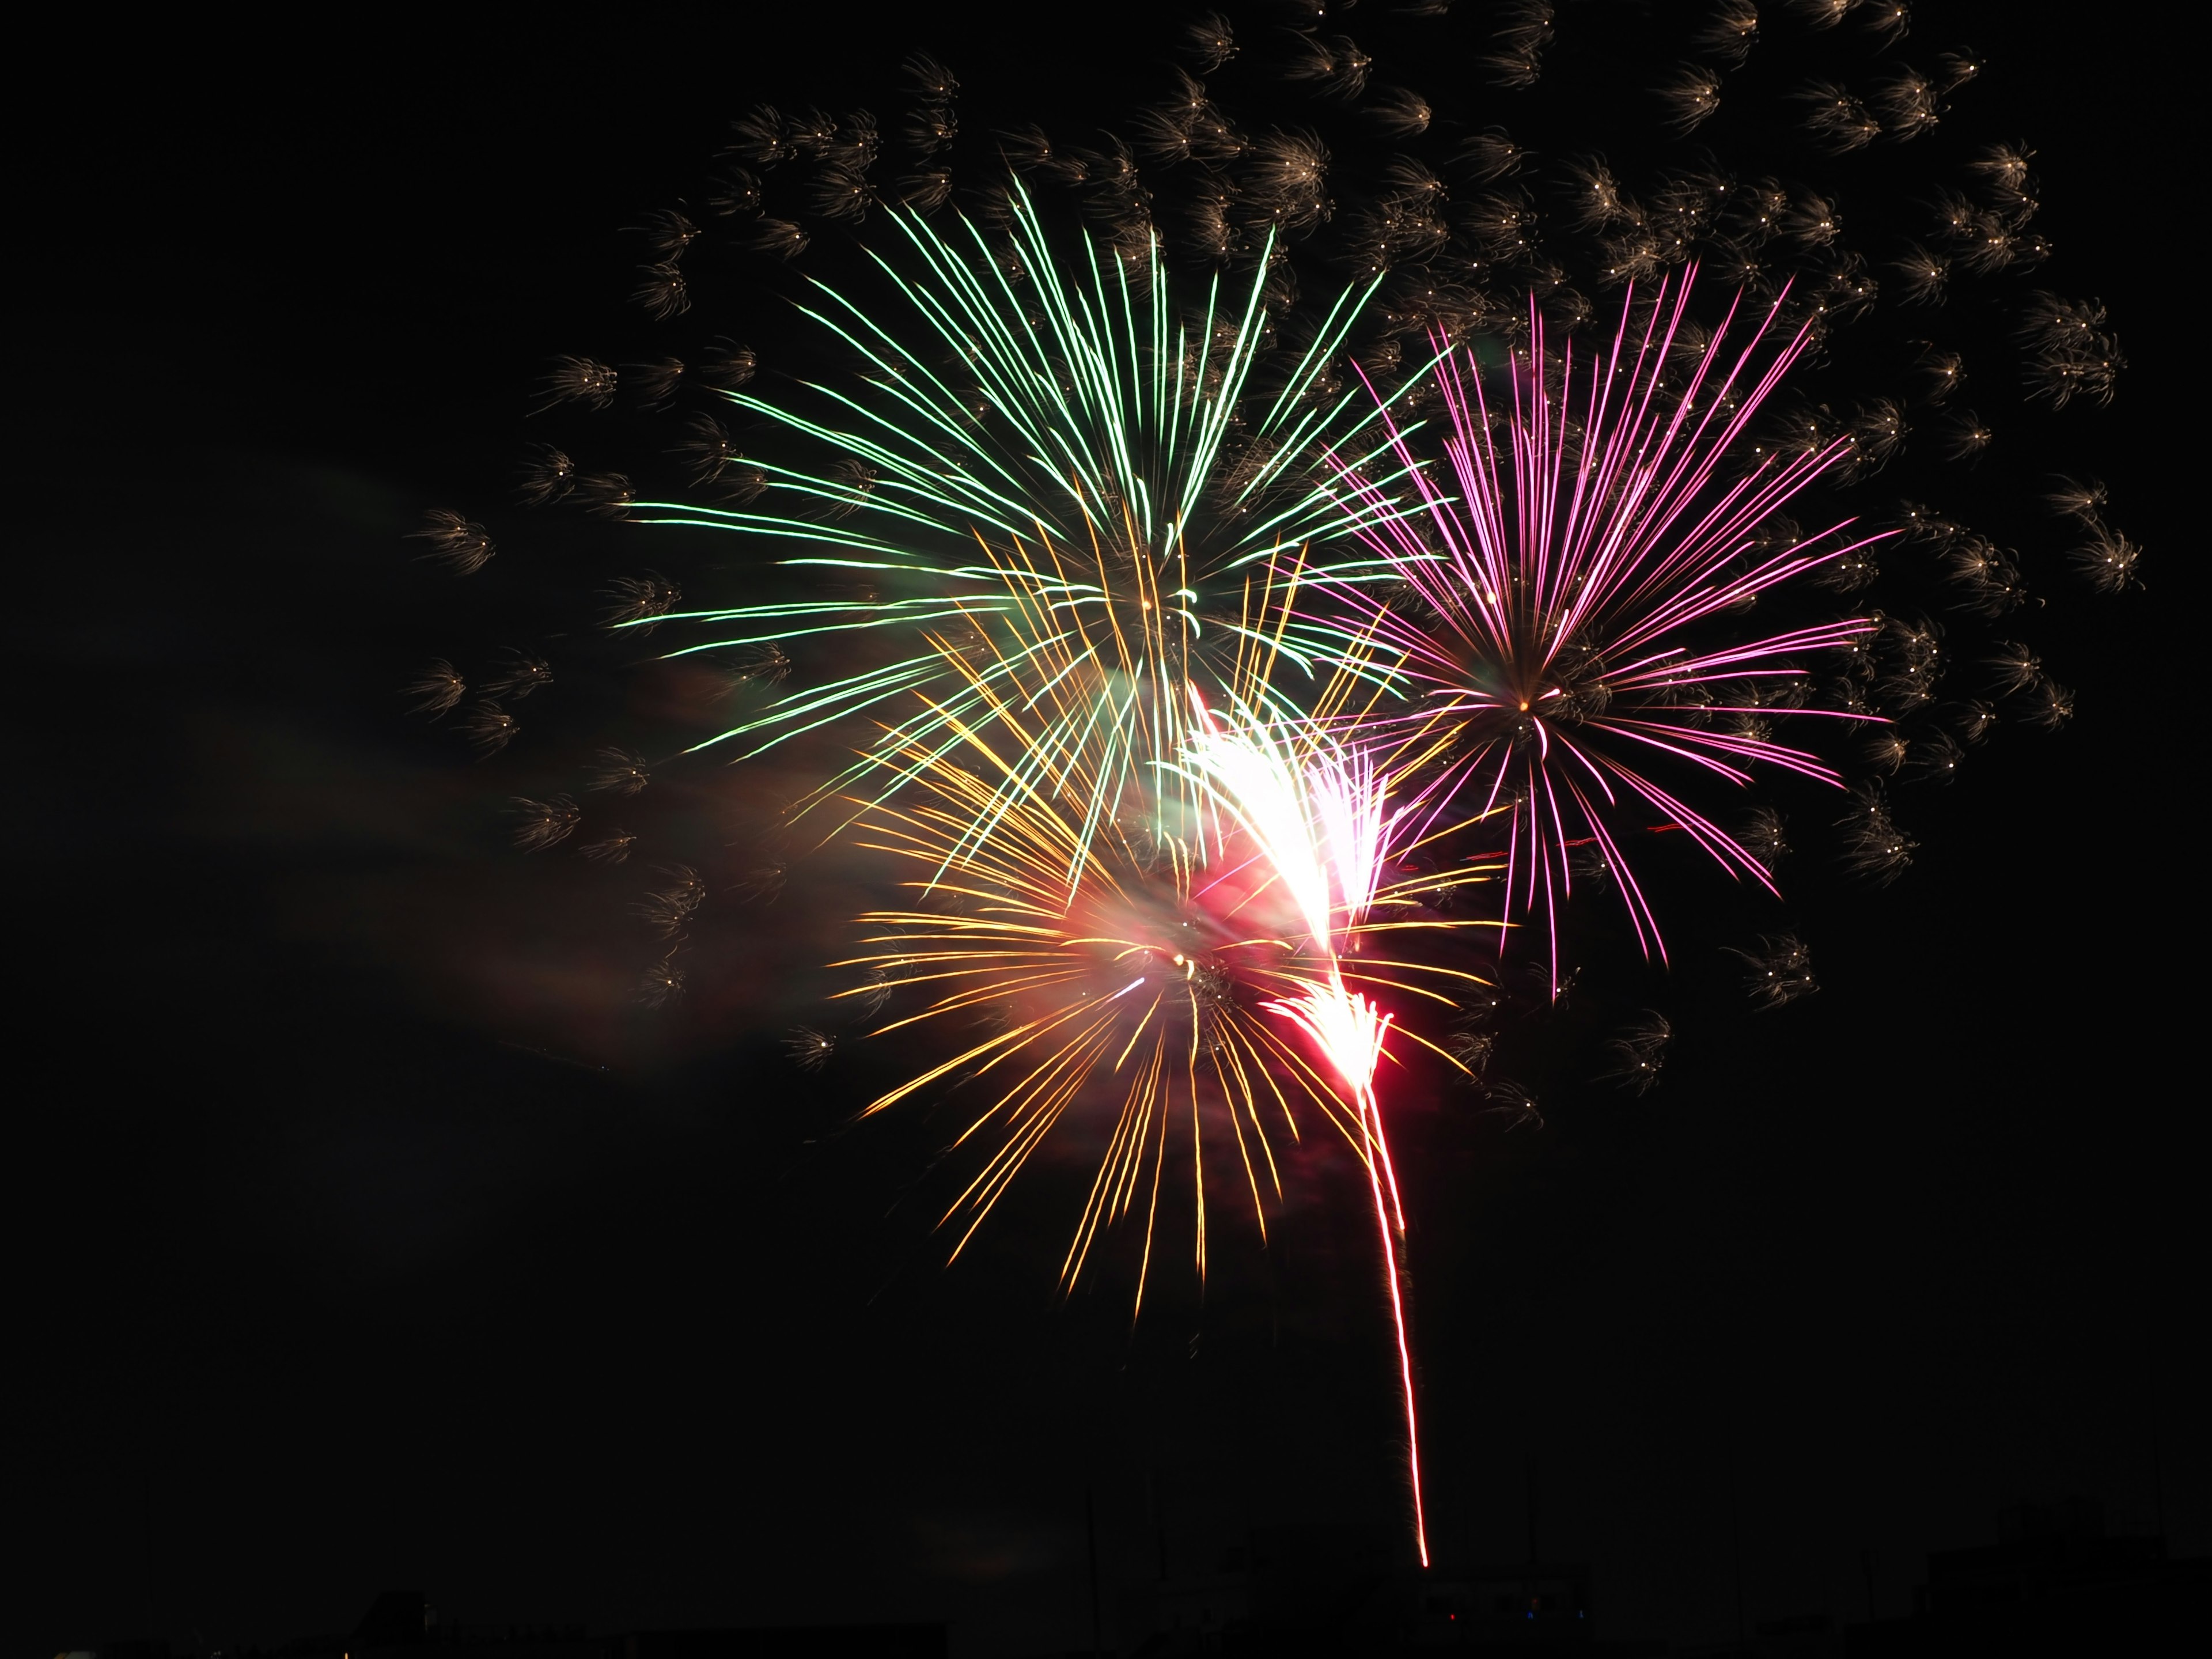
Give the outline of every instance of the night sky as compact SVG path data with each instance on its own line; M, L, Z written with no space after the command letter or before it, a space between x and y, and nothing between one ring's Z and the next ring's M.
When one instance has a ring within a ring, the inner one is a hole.
M1088 1644L1085 1499L1096 1502L1112 1643L1127 1586L1205 1564L1255 1522L1395 1518L1395 1388L1357 1211L1320 1174L1267 1255L1237 1235L1204 1293L1175 1272L1132 1337L1125 1281L1054 1298L1066 1192L1050 1182L948 1273L923 1182L943 1122L847 1123L871 1073L793 1070L775 982L818 947L799 900L753 911L713 988L668 1020L630 1008L623 877L512 852L495 809L517 787L404 715L394 690L456 629L544 629L555 577L597 555L504 505L533 378L622 294L634 256L617 236L757 99L844 107L927 46L982 96L1110 116L1162 48L1150 11L1094 8L1078 37L847 5L693 21L667 13L267 36L221 21L57 35L20 129L18 359L10 835L19 909L9 1489L19 1537L6 1653L30 1656L153 1632L203 1649L348 1628L380 1588L421 1585L447 1620L630 1627L949 1618L957 1655L1035 1654ZM2199 359L2177 58L2078 7L1928 4L1993 58L1990 95L2037 148L2065 287L2108 301L2132 362L2111 411L2070 416L2149 553L2146 592L2111 599L2054 581L2045 656L2081 702L2063 733L2007 727L1954 788L1899 798L1922 850L1901 882L1876 890L1808 872L1790 912L1817 951L1821 994L1771 1014L1729 1001L1724 969L1685 970L1678 1062L1648 1098L1569 1085L1547 1129L1515 1133L1443 1092L1408 1108L1407 1164L1433 1529L1447 1562L1522 1559L1533 1468L1541 1556L1589 1563L1604 1633L1717 1639L1735 1627L1735 1541L1749 1617L1866 1611L1860 1553L1873 1550L1879 1610L1902 1615L1927 1551L1993 1541L1997 1507L2023 1497L2091 1494L2118 1530L2166 1528L2176 1553L2212 1548L2203 1324L2202 1050L2194 817L2188 374ZM445 506L496 521L503 556L471 589L415 561L403 534Z

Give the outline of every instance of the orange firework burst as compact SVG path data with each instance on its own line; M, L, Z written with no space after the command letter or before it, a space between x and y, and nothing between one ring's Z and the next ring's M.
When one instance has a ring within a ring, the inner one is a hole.
M1488 877L1487 864L1407 872L1399 862L1414 849L1330 830L1347 816L1316 781L1355 775L1376 803L1428 756L1417 743L1343 765L1328 732L1372 685L1352 665L1329 679L1307 716L1284 714L1267 696L1271 655L1256 630L1231 682L1238 719L1226 726L1200 708L1196 746L1130 763L1112 714L1128 682L1078 641L1020 702L988 665L945 650L987 718L948 717L957 746L912 744L902 756L908 787L893 799L858 802L863 843L908 863L912 903L866 913L868 951L843 963L929 990L934 1000L877 1032L979 1021L984 1030L866 1109L877 1113L954 1077L983 1083L988 1094L955 1144L985 1143L980 1168L946 1212L960 1251L1030 1158L1055 1133L1104 1143L1060 1272L1071 1287L1109 1226L1135 1212L1144 1216L1139 1310L1166 1170L1187 1158L1196 1202L1196 1264L1205 1271L1209 1167L1230 1172L1264 1234L1270 1195L1281 1196L1278 1143L1302 1139L1301 1116L1318 1112L1364 1161L1375 1146L1365 1086L1348 1080L1329 1051L1313 1052L1285 1011L1332 991L1449 1010L1452 987L1481 982L1471 971L1400 958L1387 944L1405 929L1451 932L1477 925L1431 908L1446 890ZM1236 748L1272 763L1288 792L1256 823L1249 801L1222 781L1221 752ZM1352 842L1370 849L1367 866L1354 871L1336 854Z

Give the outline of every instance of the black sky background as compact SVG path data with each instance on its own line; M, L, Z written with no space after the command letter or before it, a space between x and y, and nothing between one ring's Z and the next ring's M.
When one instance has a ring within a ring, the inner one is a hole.
M1125 1299L1051 1300L1050 1272L1019 1228L948 1274L902 1200L933 1142L921 1126L840 1133L842 1099L784 1065L769 1024L672 1041L619 1008L623 969L503 848L483 775L400 715L392 693L459 605L538 603L526 571L475 599L411 561L401 536L429 505L498 510L529 381L632 263L615 235L757 97L826 102L927 44L969 81L1114 109L1160 36L1097 11L1074 46L1045 26L831 8L466 27L447 17L292 40L205 21L120 40L58 23L17 135L19 288L10 862L18 896L12 1289L18 1387L7 1479L22 1554L3 1640L24 1656L154 1631L216 1646L347 1626L380 1586L421 1583L449 1620L630 1626L945 1616L962 1655L1047 1651L1087 1642L1083 1505L1094 1492L1110 1587L1157 1571L1156 1512L1179 1571L1256 1522L1394 1516L1392 1385L1352 1233L1317 1218L1127 1334ZM2097 31L2081 7L1927 7L1995 59L1990 82L2038 145L2064 282L2108 300L2133 360L2119 402L2085 440L2151 555L2145 594L2065 592L2046 654L2081 711L2055 738L2008 728L1953 791L1900 806L1923 850L1894 889L1810 890L1795 911L1819 951L1824 992L1783 1013L1694 1020L1665 1087L1514 1136L1440 1101L1409 1131L1432 1515L1446 1559L1519 1559L1533 1459L1544 1556L1591 1561L1605 1632L1713 1638L1734 1629L1735 1536L1750 1617L1865 1608L1859 1553L1875 1551L1879 1607L1901 1614L1926 1551L1990 1540L2000 1503L2066 1491L2100 1497L2117 1527L2148 1531L2158 1500L2176 1551L2212 1548L2203 1326L2202 1090L2189 501L2195 333L2174 186L2179 77L2158 41Z

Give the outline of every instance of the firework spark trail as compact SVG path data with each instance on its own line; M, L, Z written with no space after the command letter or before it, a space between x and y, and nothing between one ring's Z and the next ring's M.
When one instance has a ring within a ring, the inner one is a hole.
M1572 891L1570 847L1592 842L1615 874L1639 946L1665 957L1658 920L1622 848L1624 801L1656 812L1735 875L1773 888L1764 865L1711 818L1647 773L1654 761L1742 786L1759 763L1840 786L1840 775L1808 751L1771 740L1757 722L1774 714L1864 720L1865 715L1705 697L1708 688L1802 679L1802 657L1848 645L1876 626L1856 617L1745 640L1714 636L1716 617L1885 538L1848 538L1848 519L1773 555L1753 556L1753 532L1845 456L1844 441L1785 457L1766 448L1735 477L1724 472L1759 413L1807 346L1805 330L1777 343L1784 295L1742 330L1739 295L1679 386L1666 383L1694 284L1694 269L1644 301L1631 289L1609 345L1583 363L1571 336L1553 370L1540 311L1530 305L1528 347L1512 359L1510 406L1496 415L1474 359L1441 356L1432 372L1449 419L1447 491L1385 409L1392 452L1419 500L1419 511L1386 515L1386 489L1347 459L1334 464L1358 538L1395 565L1413 604L1394 603L1365 586L1334 585L1370 640L1421 698L1418 720L1450 722L1467 745L1436 798L1471 795L1508 815L1506 914L1543 915L1558 974L1557 910ZM1715 714L1740 720L1736 731L1703 729ZM1504 454L1492 433L1496 418L1508 428Z
M1202 732L1188 752L1215 801L1257 842L1309 925L1310 944L1326 957L1326 976L1261 1006L1306 1033L1351 1095L1372 1195L1403 1396L1415 1543L1424 1568L1428 1565L1415 1395L1399 1257L1406 1219L1374 1080L1394 1018L1345 984L1343 951L1358 947L1359 927L1379 892L1390 831L1414 809L1384 810L1391 775L1377 772L1371 753L1333 740L1311 723L1303 723L1293 736L1271 722L1250 722L1226 730L1200 706ZM1344 921L1339 928L1328 902L1333 886ZM1311 753L1301 768L1295 755L1300 746Z
M1429 1565L1413 1369L1397 1248L1404 1231L1379 1102L1372 1081L1393 1018L1380 1012L1364 994L1347 991L1340 979L1333 975L1326 985L1305 987L1295 998L1279 999L1265 1005L1267 1009L1305 1030L1353 1096L1359 1121L1390 1309L1402 1390L1415 1543L1422 1567Z

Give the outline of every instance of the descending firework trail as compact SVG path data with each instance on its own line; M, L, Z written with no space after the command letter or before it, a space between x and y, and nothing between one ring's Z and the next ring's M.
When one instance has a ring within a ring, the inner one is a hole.
M697 747L756 754L814 728L896 705L921 710L895 720L850 775L902 773L1003 700L1030 707L1070 647L1101 654L1130 686L1106 713L1116 748L1101 788L1174 757L1187 734L1182 685L1218 683L1247 632L1252 581L1313 538L1332 538L1341 553L1313 559L1337 581L1358 581L1365 561L1311 463L1322 447L1354 447L1381 422L1355 389L1316 389L1361 297L1348 289L1271 391L1253 386L1266 322L1260 280L1206 285L1202 305L1184 315L1152 244L1136 249L1052 235L1018 188L1010 199L1011 238L997 247L966 220L945 233L907 213L887 215L904 246L874 261L896 297L885 312L823 285L805 314L866 363L858 384L815 386L819 411L746 390L726 392L726 402L830 459L826 466L740 460L720 435L708 447L703 481L735 488L742 500L727 507L641 501L632 516L802 546L787 563L858 584L861 592L655 614L703 634L672 654L799 649L842 635L893 644L890 657L788 692ZM1271 647L1302 668L1346 643L1290 605L1291 583ZM1036 754L1057 754L1087 740L1071 726L1033 735ZM954 672L963 651L981 674ZM1102 711L1078 705L1086 727Z
M1853 537L1850 520L1751 559L1754 532L1845 454L1844 442L1784 454L1759 445L1745 465L1733 454L1807 343L1804 329L1774 341L1779 305L1737 304L1682 364L1692 278L1625 301L1611 340L1578 356L1571 337L1553 363L1542 317L1532 307L1528 347L1505 358L1505 408L1495 411L1474 353L1447 356L1434 371L1450 425L1442 466L1419 466L1406 434L1393 429L1393 447L1423 501L1420 515L1383 519L1382 490L1347 466L1342 473L1359 532L1404 578L1399 596L1345 595L1419 697L1420 720L1447 721L1460 742L1443 787L1505 814L1508 914L1537 914L1551 930L1553 970L1558 969L1556 912L1572 890L1571 848L1595 844L1614 878L1639 943L1664 954L1657 920L1626 853L1631 830L1652 818L1686 835L1732 872L1772 887L1759 858L1656 773L1747 785L1753 764L1778 767L1838 786L1841 775L1815 756L1767 735L1776 716L1872 719L1801 707L1807 659L1861 641L1875 624L1854 618L1765 632L1727 625L1767 592L1838 563L1896 533Z
M1398 1249L1405 1227L1374 1079L1391 1022L1364 994L1349 991L1338 979L1325 986L1304 988L1297 997L1270 1002L1269 1010L1304 1027L1325 1054L1356 1103L1391 1310L1407 1438L1407 1461L1414 1544L1421 1566L1429 1565L1418 1423L1411 1346L1407 1332Z
M1382 896L1381 879L1393 830L1416 811L1417 803L1385 811L1389 788L1370 752L1315 735L1328 729L1325 718L1297 722L1296 738L1258 720L1226 732L1207 718L1187 756L1210 795L1259 849L1328 957L1325 977L1264 1003L1265 1009L1305 1032L1352 1099L1370 1188L1403 1395L1413 1540L1422 1566L1429 1565L1411 1347L1407 1334L1399 1253L1406 1223L1375 1079L1393 1016L1382 1012L1366 993L1349 988L1345 951L1355 952L1350 971L1369 965L1358 958L1368 915Z
M1209 721L1188 757L1206 783L1210 796L1258 846L1328 957L1326 976L1262 1006L1308 1036L1352 1101L1372 1200L1403 1395L1413 1538L1421 1565L1428 1565L1416 1402L1399 1257L1406 1222L1375 1079L1394 1018L1346 982L1362 966L1363 923L1382 895L1381 878L1393 831L1418 811L1418 801L1385 811L1389 789L1370 752L1313 735L1326 729L1326 720L1301 722L1300 743L1260 720L1226 732ZM1299 748L1313 751L1301 764Z

